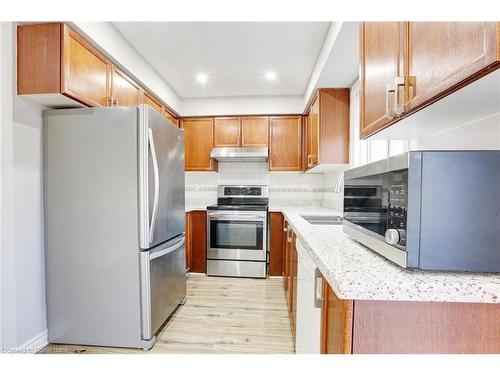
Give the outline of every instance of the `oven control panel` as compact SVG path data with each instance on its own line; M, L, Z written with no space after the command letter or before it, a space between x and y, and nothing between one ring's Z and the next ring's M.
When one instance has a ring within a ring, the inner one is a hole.
M262 188L260 187L236 187L232 186L234 187L225 187L224 190L224 195L227 196L260 196L261 194Z
M250 198L248 199L257 198L268 198L268 186L264 185L218 185L218 198Z

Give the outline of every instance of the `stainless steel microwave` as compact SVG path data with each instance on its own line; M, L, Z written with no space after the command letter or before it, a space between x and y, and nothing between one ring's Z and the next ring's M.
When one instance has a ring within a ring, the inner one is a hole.
M486 151L412 151L346 171L344 175L344 232L363 244L402 267L429 270L486 272L500 272L500 150Z

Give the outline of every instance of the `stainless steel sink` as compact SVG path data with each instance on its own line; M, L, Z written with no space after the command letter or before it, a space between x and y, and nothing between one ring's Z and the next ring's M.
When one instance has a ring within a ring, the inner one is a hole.
M308 222L313 225L341 225L342 223L342 219L341 217L332 215L328 216L322 215L324 216L318 215L301 215L302 218Z

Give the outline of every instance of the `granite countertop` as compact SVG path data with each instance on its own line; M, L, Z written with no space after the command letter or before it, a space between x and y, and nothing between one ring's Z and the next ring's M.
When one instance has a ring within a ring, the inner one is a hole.
M333 210L321 207L271 207L269 211L282 212L297 235L297 250L307 252L325 277L339 298L346 299L375 300L430 301L500 303L500 273L436 272L404 269L392 263L343 233L342 225L312 225L299 216L305 214L328 215L339 215Z

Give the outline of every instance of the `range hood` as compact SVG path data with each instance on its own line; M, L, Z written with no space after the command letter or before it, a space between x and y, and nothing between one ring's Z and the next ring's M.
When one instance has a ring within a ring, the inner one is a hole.
M219 161L226 162L262 162L268 160L268 147L216 147L212 149L210 156L215 159Z

